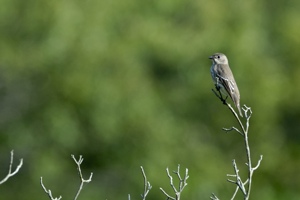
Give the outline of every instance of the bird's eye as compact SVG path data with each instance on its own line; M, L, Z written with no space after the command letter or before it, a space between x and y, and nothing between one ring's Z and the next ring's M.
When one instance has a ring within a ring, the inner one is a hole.
M217 56L217 58L220 58L220 56Z

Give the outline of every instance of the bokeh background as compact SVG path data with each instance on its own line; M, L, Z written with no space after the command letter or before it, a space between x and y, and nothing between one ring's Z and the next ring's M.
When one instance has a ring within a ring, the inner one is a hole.
M143 189L143 179L140 169L142 165L153 188L148 195L149 200L166 199L158 187L163 187L168 193L172 192L164 169L176 170L179 163L183 173L185 168L189 169L188 185L182 194L182 199L208 199L213 191L220 199L230 199L235 187L226 182L226 173L232 173L231 160L235 158L244 179L246 158L242 138L236 133L225 134L220 128L237 126L237 122L211 91L213 87L209 70L211 63L207 57L216 52L222 52L227 55L241 93L241 103L250 106L253 112L250 128L250 143L254 165L262 153L264 158L260 167L254 175L251 199L298 199L300 195L300 124L300 66L299 48L300 44L300 0L277 1L165 0L140 1L136 0L100 0L68 0L38 1L2 0L0 10L0 176L4 177L8 169L10 150L14 149L16 164L20 158L24 158L24 164L19 173L0 187L1 199L48 199L38 182L43 175L45 186L53 191L54 196L62 195L64 199L73 199L79 186L79 179L71 154L85 157L81 168L87 178L90 172L94 172L93 181L83 188L79 199L127 199L127 195L131 193L131 199L139 199Z

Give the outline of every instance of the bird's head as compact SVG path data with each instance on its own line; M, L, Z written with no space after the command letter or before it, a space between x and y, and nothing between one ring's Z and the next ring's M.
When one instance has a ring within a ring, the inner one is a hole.
M228 64L228 60L226 56L222 53L216 53L214 54L208 58L211 59L214 64Z

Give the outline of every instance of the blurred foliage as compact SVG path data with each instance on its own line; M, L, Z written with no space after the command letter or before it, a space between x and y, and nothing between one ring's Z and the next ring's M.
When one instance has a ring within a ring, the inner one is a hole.
M84 188L79 199L126 199L129 192L132 199L139 199L143 189L143 179L139 167L143 166L153 188L146 199L165 199L158 187L171 191L165 171L166 167L176 170L178 163L183 168L189 168L188 185L182 194L183 199L208 199L212 191L223 199L228 199L233 194L234 186L226 182L226 174L232 172L231 160L235 157L242 172L244 168L245 154L242 139L238 134L226 134L221 131L222 127L237 126L235 120L211 91L213 87L209 69L211 64L207 57L216 52L222 52L227 55L241 92L241 103L252 107L253 113L250 128L250 142L254 163L263 153L264 159L258 171L254 174L252 199L298 199L300 183L299 171L300 165L300 138L299 134L300 104L300 95L298 91L300 83L300 59L298 50L300 46L300 1L293 0L281 1L227 1L155 0L149 1L127 0L97 1L93 0L81 1L34 1L2 0L0 4L0 120L1 178L7 173L10 149L15 149L15 159L24 158L24 165L19 174L0 187L2 199L48 199L39 184L39 178L43 176L46 187L51 189L54 196L62 195L64 199L73 198L79 185L75 164L70 155L83 155L85 159L82 166L83 173L87 176L94 171L93 181Z

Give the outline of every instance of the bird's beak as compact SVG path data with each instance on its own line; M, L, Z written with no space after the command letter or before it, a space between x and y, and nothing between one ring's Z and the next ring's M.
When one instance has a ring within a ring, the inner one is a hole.
M210 56L209 59L214 59L214 57L212 56Z

